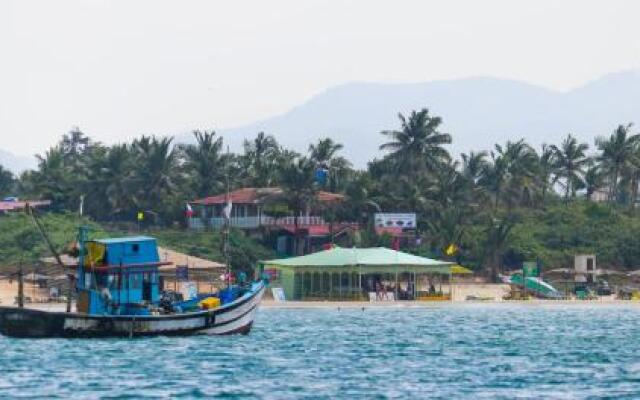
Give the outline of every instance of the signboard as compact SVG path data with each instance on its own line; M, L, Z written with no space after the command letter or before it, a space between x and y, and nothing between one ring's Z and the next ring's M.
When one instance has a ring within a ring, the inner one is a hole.
M374 216L375 226L381 228L385 227L392 228L403 228L416 229L416 213L375 213Z
M187 281L189 277L188 271L188 267L183 265L178 265L180 266L176 266L176 280L179 281Z
M286 301L284 290L281 288L272 288L272 292L274 300L277 302L282 302Z

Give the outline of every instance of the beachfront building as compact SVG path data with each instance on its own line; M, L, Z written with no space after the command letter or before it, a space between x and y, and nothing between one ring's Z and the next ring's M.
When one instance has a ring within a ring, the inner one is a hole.
M287 212L282 207L284 193L282 189L277 187L269 188L243 188L230 192L228 196L224 193L196 200L189 202L193 210L193 214L188 221L189 227L193 229L202 229L206 227L217 228L223 227L225 223L224 210L229 201L232 205L230 219L230 226L245 229L255 229L260 227L302 226L323 226L328 224L323 217L313 213L317 210L306 210L304 214L296 216L290 215L277 215ZM316 200L318 204L323 205L344 201L344 195L328 192L318 191Z
M335 247L331 249L297 257L263 261L259 263L262 270L271 277L271 286L284 295L285 300L369 300L374 301L397 300L413 300L427 297L448 299L447 295L451 293L450 288L443 294L442 283L450 284L453 263L421 257L386 248L345 248Z
M242 229L251 234L255 233L262 234L266 242L271 242L273 248L280 257L307 253L319 250L336 239L345 237L348 232L358 230L358 224L349 222L328 222L322 215L322 210L344 201L344 195L322 191L316 192L315 207L304 211L301 215L293 215L286 205L285 194L281 188L274 187L270 188L242 188L226 194L220 194L189 202L193 213L188 219L188 226L193 230L219 229L225 225L224 210L228 203L232 204L229 222L232 227Z

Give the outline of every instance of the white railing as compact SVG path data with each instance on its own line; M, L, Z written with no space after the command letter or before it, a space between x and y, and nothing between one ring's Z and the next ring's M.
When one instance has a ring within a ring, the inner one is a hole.
M308 226L326 225L324 218L316 216L288 217L276 218L268 216L254 217L231 217L230 222L231 226L241 228L249 229L261 226L294 226L297 220L299 227ZM206 225L212 228L219 228L223 227L225 223L225 219L221 217L208 218L206 221L198 217L191 217L188 222L191 229L204 229Z
M307 226L322 225L326 225L324 218L316 216L304 216L300 217L287 217L277 218L267 217L272 219L263 225L273 225L277 226L286 225L290 225L292 226L296 224L296 218L298 226Z

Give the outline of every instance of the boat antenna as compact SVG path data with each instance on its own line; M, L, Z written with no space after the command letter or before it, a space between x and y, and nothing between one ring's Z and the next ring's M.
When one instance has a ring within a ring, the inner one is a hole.
M231 267L229 253L230 231L230 221L232 205L230 195L229 161L230 155L229 147L227 144L227 156L225 162L225 170L226 188L224 212L225 222L224 226L223 249L223 254L227 268L226 274L227 288L231 287Z

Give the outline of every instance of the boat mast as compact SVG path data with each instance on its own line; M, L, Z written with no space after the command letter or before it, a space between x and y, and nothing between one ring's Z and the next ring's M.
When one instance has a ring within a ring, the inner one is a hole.
M78 258L78 287L85 289L86 287L84 266L85 262L85 244L87 240L87 236L88 228L84 226L80 226L78 229L78 237L77 237L79 253Z
M46 243L50 251L53 255L57 263L62 269L64 273L65 267L60 256L52 242L47 234L36 213L36 210L29 203L25 203L25 210L31 217L39 232ZM69 287L67 297L66 312L71 312L71 299L73 291L73 279L69 275Z
M20 261L18 272L18 307L23 309L24 305L24 277L22 259Z
M230 190L229 167L229 146L227 146L227 156L225 168L226 188L225 202L224 211L225 223L224 227L223 248L223 254L227 268L226 274L227 288L231 287L231 269L229 253L230 229L231 206L230 205Z

